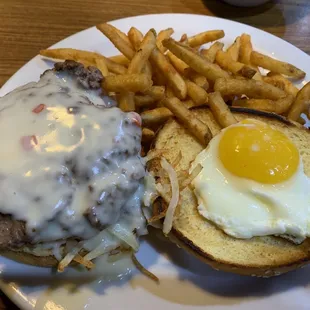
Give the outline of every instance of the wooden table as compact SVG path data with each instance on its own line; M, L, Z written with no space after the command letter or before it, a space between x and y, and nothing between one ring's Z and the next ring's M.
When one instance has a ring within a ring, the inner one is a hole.
M154 13L190 13L217 16L245 23L267 31L290 42L306 52L310 54L310 2L306 0L292 0L274 1L260 7L248 9L236 8L225 4L218 0L92 0L0 0L0 14L1 18L0 27L0 87L23 65L38 53L40 49L45 48L76 32L102 22L130 16ZM16 309L4 296L0 294L0 309Z

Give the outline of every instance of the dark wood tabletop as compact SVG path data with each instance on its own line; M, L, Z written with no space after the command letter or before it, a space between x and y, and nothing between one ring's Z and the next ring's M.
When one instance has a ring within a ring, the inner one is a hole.
M46 48L70 35L99 23L130 16L154 13L187 13L208 15L221 17L241 22L262 29L288 41L310 55L310 0L294 0L272 1L264 5L254 8L236 8L217 0L91 0L10 0L0 0L0 87L23 65L38 53L39 49ZM17 309L4 295L0 293L0 309Z

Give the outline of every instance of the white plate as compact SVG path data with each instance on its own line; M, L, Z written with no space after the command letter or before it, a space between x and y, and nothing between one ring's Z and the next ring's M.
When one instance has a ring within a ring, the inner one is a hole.
M157 275L161 280L159 286L139 274L133 274L120 282L100 283L89 285L82 284L75 290L69 289L67 285L59 285L50 270L44 268L30 267L0 257L0 271L2 275L1 289L17 304L23 309L104 309L146 309L150 310L165 309L211 309L215 310L226 309L309 309L310 301L310 267L305 268L279 277L268 279L246 277L215 271L171 244L153 237L143 241L138 257L145 266ZM310 73L310 57L306 54L290 44L274 36L262 31L236 22L205 16L177 14L164 14L160 15L139 16L110 22L125 32L133 25L145 33L151 26L158 30L172 26L175 30L174 37L179 38L184 32L190 35L209 29L224 29L226 34L223 42L227 44L232 42L234 38L244 32L249 33L252 37L255 49L291 63L305 70L308 77ZM93 27L72 36L58 43L52 47L69 47L101 52L109 57L118 53L109 41ZM38 80L41 73L49 68L49 64L37 56L20 69L0 90L0 96L29 81Z

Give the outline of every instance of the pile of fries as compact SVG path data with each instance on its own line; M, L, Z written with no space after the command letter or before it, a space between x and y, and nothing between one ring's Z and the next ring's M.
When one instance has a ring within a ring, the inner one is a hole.
M209 127L194 116L190 109L200 106L209 106L217 121L223 128L237 122L228 106L246 107L253 109L276 113L303 124L305 120L300 116L304 112L310 119L310 82L300 90L293 84L292 79L299 80L305 78L305 72L288 63L277 60L253 50L251 38L248 34L243 34L236 38L233 44L224 49L224 44L218 41L225 36L224 30L216 30L206 31L190 37L184 34L178 42L171 37L174 31L171 27L158 33L152 28L144 35L133 26L127 34L107 23L98 25L97 29L103 33L122 54L111 57L106 57L98 53L67 48L42 50L40 55L55 59L66 59L78 61L87 66L94 66L101 70L104 77L102 88L108 94L116 98L121 109L125 111L135 111L141 114L143 125L143 145L149 145L154 138L156 130L173 115L205 146L212 137ZM270 71L267 75L262 75L260 68ZM209 48L203 48L203 44L213 42Z

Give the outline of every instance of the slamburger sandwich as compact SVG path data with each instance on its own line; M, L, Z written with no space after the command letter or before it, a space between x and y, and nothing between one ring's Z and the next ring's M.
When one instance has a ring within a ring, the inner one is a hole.
M138 237L146 233L146 224L142 209L144 197L146 172L144 163L140 156L141 144L141 120L139 114L122 112L111 98L104 96L101 91L102 73L94 67L86 68L82 65L73 61L55 64L55 69L46 71L37 83L30 83L17 89L1 98L0 123L0 133L3 146L0 153L0 191L1 195L0 212L0 243L1 253L25 263L41 266L57 266L60 272L74 260L88 267L92 267L94 259L113 250L137 250L139 246Z

